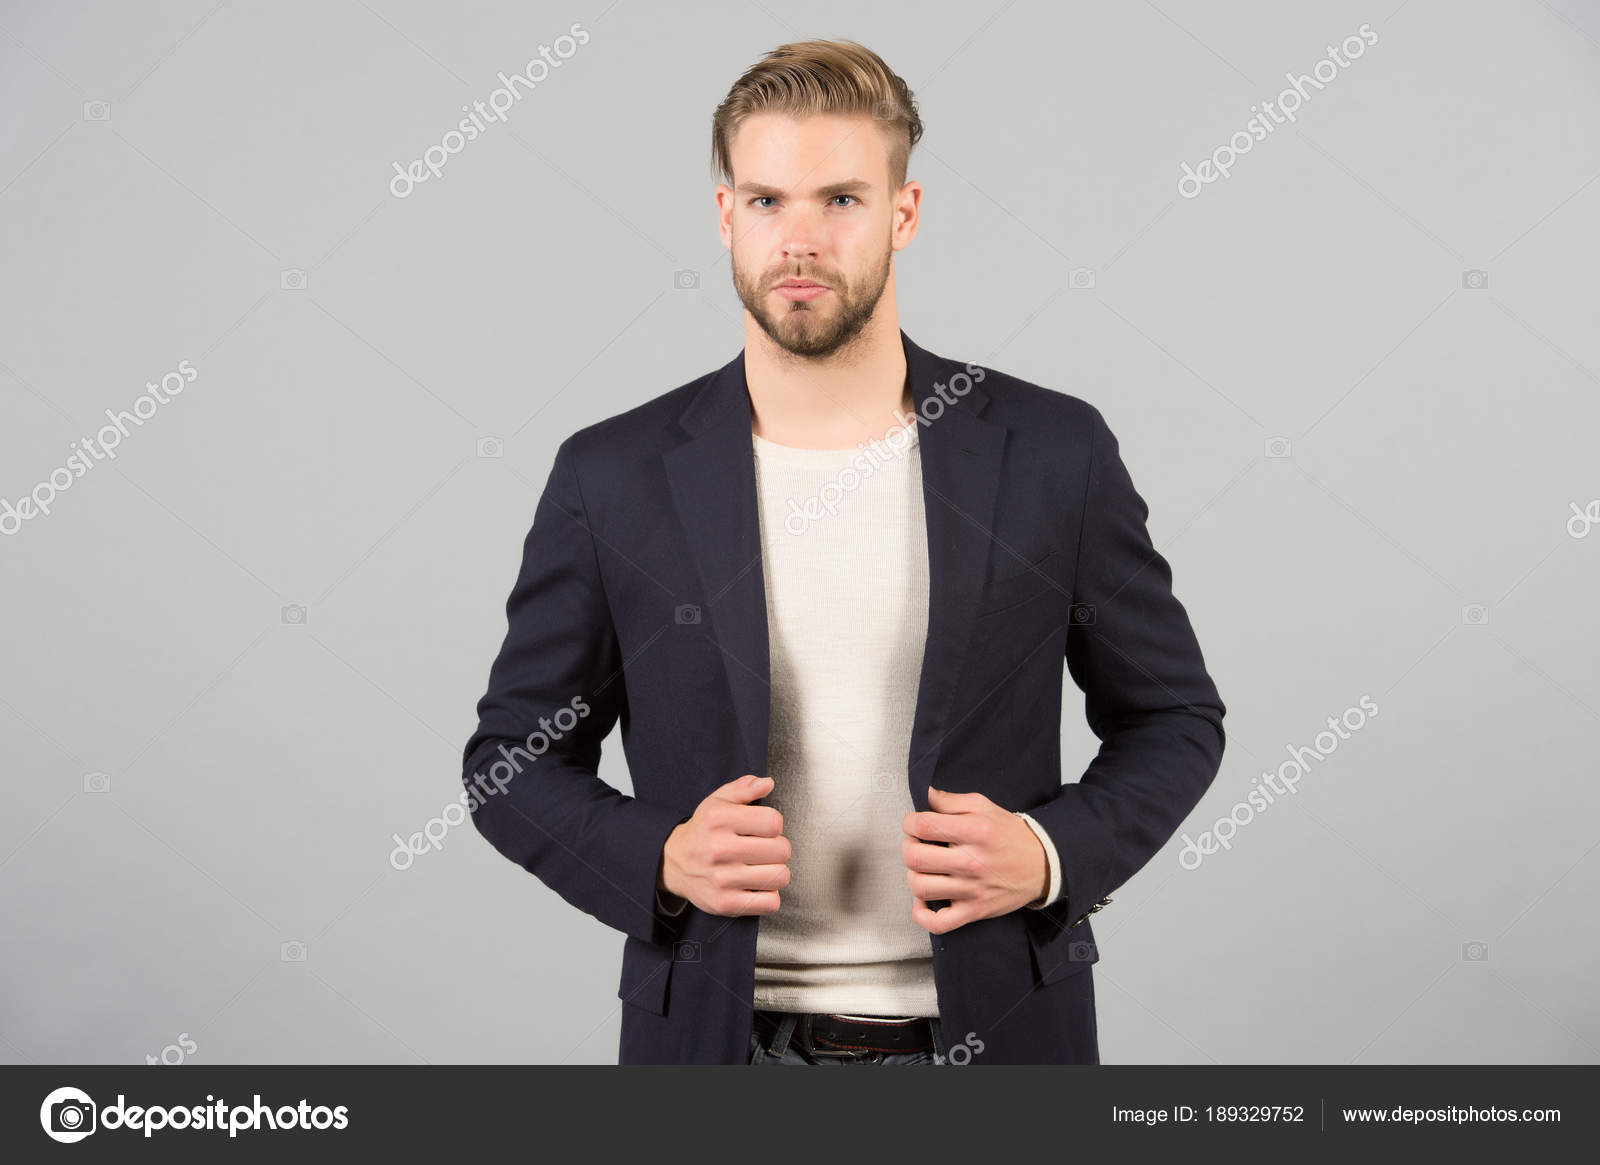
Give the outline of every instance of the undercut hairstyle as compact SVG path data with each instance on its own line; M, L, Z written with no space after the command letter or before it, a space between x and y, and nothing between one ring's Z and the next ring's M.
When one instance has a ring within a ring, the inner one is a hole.
M814 115L870 116L889 144L888 173L894 191L905 184L911 150L922 136L923 126L910 88L875 52L852 40L810 40L785 44L769 52L738 79L713 114L712 171L731 186L733 182L730 145L737 130L749 116L760 113L778 113L796 117Z

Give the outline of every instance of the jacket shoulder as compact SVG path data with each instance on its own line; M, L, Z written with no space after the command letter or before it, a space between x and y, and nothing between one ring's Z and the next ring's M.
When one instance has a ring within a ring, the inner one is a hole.
M717 373L713 371L664 392L624 411L582 427L571 434L562 444L574 458L587 463L619 455L626 457L661 451L669 446L678 430L678 419Z
M1043 430L1052 437L1074 434L1090 434L1097 423L1105 423L1100 410L1082 397L1044 386L991 367L980 365L986 374L981 384L990 399L984 415L1025 431Z

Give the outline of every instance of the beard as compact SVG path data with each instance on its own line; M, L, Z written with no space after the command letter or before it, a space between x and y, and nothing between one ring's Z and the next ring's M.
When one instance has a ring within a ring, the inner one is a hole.
M762 278L742 269L735 257L732 263L733 284L741 302L766 335L782 350L798 357L815 359L832 355L856 340L873 314L888 282L893 249L886 248L879 264L853 285L841 277L827 277L823 273L783 269ZM812 279L829 287L830 292L811 302L791 302L769 295L773 287L787 278Z

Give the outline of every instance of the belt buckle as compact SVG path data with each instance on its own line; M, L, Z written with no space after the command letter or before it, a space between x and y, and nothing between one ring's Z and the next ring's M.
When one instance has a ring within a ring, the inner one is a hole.
M814 1056L826 1056L864 1063L876 1063L881 1062L885 1054L881 1049L838 1049L822 1047L816 1044L811 1029L812 1013L806 1013L800 1028L807 1051Z
M875 1063L881 1061L884 1053L878 1050L840 1049L821 1047L814 1041L811 1028L812 1013L806 1013L799 1027L806 1050L813 1056L825 1056L860 1062Z

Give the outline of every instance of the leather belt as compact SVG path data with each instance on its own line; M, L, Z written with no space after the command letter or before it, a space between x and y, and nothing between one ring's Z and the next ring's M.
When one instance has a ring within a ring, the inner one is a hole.
M853 1056L873 1053L894 1054L934 1050L931 1024L927 1017L913 1017L904 1019L840 1015L835 1013L801 1013L794 1029L794 1037L815 1054ZM784 1013L756 1010L755 1020L771 1034Z

